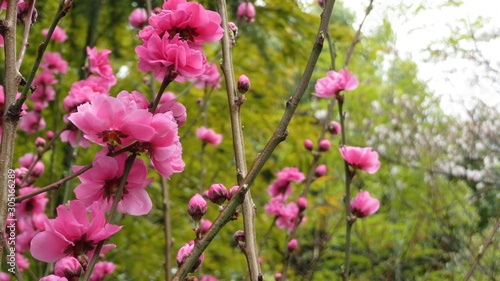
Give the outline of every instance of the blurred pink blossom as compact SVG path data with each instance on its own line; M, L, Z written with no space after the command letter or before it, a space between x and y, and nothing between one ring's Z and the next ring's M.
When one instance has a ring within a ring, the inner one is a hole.
M44 59L42 63L40 64L40 68L44 69L48 69L51 70L56 73L60 73L65 74L67 71L68 66L68 62L64 60L61 58L61 54L56 52L52 53L53 52L46 52L44 55Z
M374 213L378 210L380 206L380 202L376 198L372 198L368 192L361 190L350 203L350 210L356 217L363 218Z
M130 23L132 27L139 29L143 27L144 27L145 24L147 24L148 17L146 9L142 8L138 8L134 9L128 18L129 22Z
M90 278L90 281L99 281L104 280L105 277L108 276L113 273L116 268L116 266L114 263L106 261L101 261L96 264Z
M346 69L342 69L338 72L334 71L327 71L327 77L318 79L315 86L316 93L312 94L318 97L325 98L329 98L335 95L344 90L347 91L353 90L357 88L359 84L358 78Z
M193 250L194 246L194 242L190 241L182 246L179 250L176 256L177 265L180 267L184 262L185 260ZM191 272L193 272L200 266L204 259L204 253L202 253L195 264L191 270Z
M65 30L58 26L57 25L51 37L51 39L61 42L63 42L68 38L66 34ZM49 35L48 34L49 29L43 29L41 33L45 36Z
M373 151L371 147L361 147L343 146L339 149L342 155L342 156L349 165L355 169L360 169L365 171L371 174L373 174L380 168L381 164L378 159L379 156L377 152Z
M218 146L221 142L223 138L224 137L220 134L216 134L212 129L205 128L207 127L202 126L196 130L196 136L201 139L204 143L206 143L210 144L214 146Z
M254 22L255 18L256 12L255 8L252 2L242 2L238 7L237 12L237 16L238 20L243 20L249 22Z

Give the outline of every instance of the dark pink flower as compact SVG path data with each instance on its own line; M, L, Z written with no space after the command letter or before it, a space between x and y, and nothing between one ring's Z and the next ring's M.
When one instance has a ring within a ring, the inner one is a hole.
M238 80L237 87L238 91L242 94L246 93L249 90L250 86L250 82L249 78L245 75L241 75Z
M328 128L329 132L333 135L337 135L341 133L341 125L337 122L332 120Z
M252 2L242 2L238 7L237 12L237 16L238 20L244 20L248 22L254 22L255 18L256 12L255 8Z
M319 142L319 151L321 152L325 152L329 150L331 145L331 143L328 139L324 139Z
M16 253L15 257L16 261L17 264L21 272L25 269L28 268L29 268L30 264L29 260L26 258L20 253Z
M36 195L24 200L21 202L16 204L16 216L21 218L26 217L30 217L36 214L41 214L45 212L45 208L47 203L49 199L45 197L47 193L42 193L37 195ZM40 188L34 187L24 187L19 190L19 195L23 195L34 192L40 190Z
M295 250L298 246L298 241L295 239L293 239L289 241L287 245L288 250L291 251Z
M208 192L208 199L212 202L219 205L226 201L228 198L228 191L226 187L224 185L220 184L212 184L209 189Z
M60 277L52 274L47 276L41 278L41 279L38 280L40 281L67 281L69 280L65 277Z
M46 52L44 55L44 59L40 66L43 69L47 69L51 70L56 73L60 73L65 74L67 71L68 66L68 62L64 60L61 58L61 54L56 52L54 53L50 52Z
M304 139L304 148L307 150L312 151L313 147L313 143L310 139L306 139L305 141Z
M0 34L0 47L3 47L4 45L4 40L3 35ZM6 1L2 2L5 3L6 3Z
M37 157L34 154L30 153L26 153L26 154L19 158L18 161L21 167L28 168L30 168L33 163ZM37 177L41 176L44 172L44 167L45 169L43 162L39 160L34 166L32 171L32 175Z
M77 106L90 101L95 97L101 95L108 95L109 85L106 81L99 77L95 76L90 76L89 78L73 83L69 92L69 95L65 97L63 103L65 108L67 112L71 112L76 111Z
M188 214L196 221L198 221L203 217L207 210L207 203L204 198L200 195L199 194L195 194L190 200L188 204Z
M85 205L81 201L75 200L69 202L69 208L61 204L57 209L57 218L48 221L45 226L45 230L35 235L31 243L31 253L34 258L49 263L54 262L66 256L72 256L77 258L81 255L86 255L90 256L99 242L106 239L120 230L121 226L110 224L106 222L104 211L101 210L96 202L91 209L91 221L88 216ZM110 246L104 246L104 250L109 250Z
M286 168L275 174L278 178L269 186L268 191L272 197L276 197L282 195L286 197L292 192L291 185L291 180L299 183L303 181L305 178L304 174L300 172L298 168L294 167L290 168Z
M297 206L298 206L300 211L302 211L306 209L307 205L307 201L306 197L299 197L297 201Z
M221 39L224 31L221 26L221 16L215 11L205 10L203 6L195 2L190 2L175 0L165 1L163 9L159 14L154 14L150 17L149 22L151 26L165 33L164 38L173 39L177 34L180 40L186 41L192 43L197 43L214 42Z
M210 275L203 275L205 276L201 277L200 281L217 281L219 280L215 277Z
M221 87L220 83L222 80L221 75L218 68L216 64L212 63L207 63L205 66L205 71L199 76L195 78L194 77L193 83L194 82L196 87L200 89L203 89L204 87L219 88Z
M264 207L264 208L268 215L271 215L280 216L286 207L284 201L282 197L274 197L276 198L272 198Z
M206 233L212 225L212 222L210 220L202 219L201 219L200 223L201 231L202 233Z
M176 256L177 265L180 267L191 253L192 252L195 244L190 241L192 243L187 243L179 249L179 250ZM196 263L191 270L191 272L193 272L200 266L204 259L204 253L202 253L198 259Z
M205 128L207 127L202 126L196 130L196 134L198 138L199 138L205 143L206 143L210 144L214 146L218 146L221 142L223 137L221 134L217 134L211 129Z
M90 281L98 281L105 280L103 279L113 273L116 268L116 266L114 263L105 261L101 261L96 264L90 278Z
M175 120L179 127L183 125L186 121L187 117L186 107L181 103L174 100L176 99L172 99L172 100L167 101L157 109L156 113L162 113L171 112Z
M61 42L63 42L68 38L66 34L65 30L58 26L57 25L51 37L51 39ZM48 33L48 29L44 29L43 28L42 33L45 37Z
M0 272L0 281L10 281L11 279L10 280L10 275L4 272ZM7 1L3 1L5 2L2 2L2 7L4 3L7 3Z
M134 9L128 18L129 22L131 25L133 27L138 29L143 28L146 23L147 23L148 17L146 9L142 8L137 8L135 9Z
M299 209L296 203L294 202L290 202L283 210L282 208L280 215L277 217L276 222L276 227L281 229L283 228L287 228L288 230L292 230L294 226L295 222L299 216ZM300 223L299 224L303 222L305 218L306 217L302 217L302 219Z
M83 182L74 189L77 199L81 200L87 207L92 206L94 202L99 202L102 206L103 211L108 211L111 207L113 203L115 194L120 184L124 172L125 164L127 157L124 153L113 157L106 156L107 149L97 154L92 164L92 168L79 176L78 177ZM149 213L152 208L152 202L145 188L152 182L153 178L147 178L147 169L143 160L136 158L126 181L121 199L117 207L117 211L125 214L136 215L143 215ZM83 167L77 166L73 166L73 171L75 172Z
M315 87L316 93L312 94L318 97L325 98L329 98L335 95L344 90L347 91L353 90L357 88L359 84L358 78L346 69L342 69L338 71L340 72L330 71L327 72L327 77L321 78L317 80Z
M339 149L343 157L348 164L355 169L360 169L365 171L371 174L373 174L380 168L381 164L378 159L378 153L374 151L373 152L371 147L365 147L367 148L360 147L344 146Z
M87 47L86 50L88 55L89 63L89 67L90 73L97 74L108 81L113 85L116 83L116 78L113 73L111 65L109 61L109 55L111 52L110 50L104 49L98 52L96 47L92 48Z
M78 260L76 258L72 257L65 257L57 261L55 265L54 270L55 275L59 276L60 277L65 277L69 280L78 280L78 279L83 272L84 271L82 266Z
M318 166L317 167L315 171L315 176L317 177L321 177L325 175L327 171L327 166L323 164Z
M44 119L40 114L40 113L34 111L30 111L32 112L28 112L25 116L22 117L20 122L19 127L22 131L29 133L34 133L36 132L44 129L46 125L46 123Z
M235 196L239 189L239 186L234 186L232 187L228 190L229 201L234 196Z
M155 79L159 81L163 81L166 74L177 74L186 78L194 77L203 73L206 60L205 55L199 50L191 48L186 41L179 40L179 35L175 35L170 41L166 35L162 38L154 33L143 45L137 46L135 50L139 58L139 62L138 67L140 71L145 72L153 71Z
M356 217L363 218L374 213L378 210L380 206L380 202L376 198L372 198L368 192L361 190L350 203L350 210Z

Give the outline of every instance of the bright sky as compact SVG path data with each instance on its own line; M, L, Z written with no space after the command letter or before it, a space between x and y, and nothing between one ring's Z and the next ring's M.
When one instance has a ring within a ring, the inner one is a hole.
M482 78L485 73L469 61L462 59L455 59L442 62L426 62L427 54L423 51L432 42L444 37L450 33L450 27L459 27L458 20L463 19L473 22L479 17L488 18L489 21L484 28L477 31L476 36L481 37L487 32L493 32L500 33L500 18L498 14L500 10L500 0L463 0L464 4L459 7L451 7L437 8L420 11L416 16L411 13L412 9L402 10L395 9L394 7L400 7L401 3L410 4L429 3L434 6L440 1L412 0L374 0L374 9L365 22L364 31L368 32L380 24L384 18L388 18L392 25L397 38L396 47L400 55L412 59L418 64L420 71L419 76L423 81L427 81L430 89L441 98L441 105L447 113L456 113L462 110L459 106L471 96L480 97L491 105L500 106L500 78L495 85L489 80ZM500 69L500 39L477 45L485 57L490 60L496 69ZM344 0L344 6L357 13L357 21L353 26L357 29L370 0L360 1ZM479 84L474 82L474 77L478 77Z

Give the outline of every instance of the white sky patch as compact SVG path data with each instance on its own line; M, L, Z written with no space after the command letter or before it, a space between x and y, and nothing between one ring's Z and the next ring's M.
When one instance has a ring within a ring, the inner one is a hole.
M458 7L446 7L435 9L423 10L414 15L408 10L396 9L403 4L417 4L427 2L423 0L414 0L408 1L396 0L374 1L374 9L368 17L362 30L369 33L382 23L382 19L387 19L391 22L396 38L396 48L399 55L404 58L412 59L419 66L419 77L422 81L426 81L431 91L441 98L441 106L446 113L458 113L463 110L463 104L469 103L472 97L478 97L493 106L500 106L500 89L483 76L485 71L468 60L457 58L438 62L426 61L429 57L425 49L433 42L438 41L450 35L451 28L460 26L457 20L464 19L473 22L480 17L488 19L483 29L476 31L475 37L480 38L488 32L498 32L500 28L500 18L497 14L500 10L500 0L464 0L464 4ZM478 46L484 57L489 60L494 67L500 69L500 39L478 44ZM364 15L365 8L369 1L346 1L342 4L356 13L356 21L352 27L357 29ZM465 34L468 30L462 30Z

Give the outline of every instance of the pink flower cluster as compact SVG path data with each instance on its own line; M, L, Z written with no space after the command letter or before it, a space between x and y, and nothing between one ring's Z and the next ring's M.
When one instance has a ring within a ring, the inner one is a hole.
M288 194L289 196L292 192L291 183L293 181L300 183L305 179L304 174L300 172L298 168L293 167L291 168L286 168L276 174L277 178L269 187L269 193L273 198L264 206L267 214L276 216L276 224L278 228L286 228L290 230L293 229L295 222L299 217L302 223L306 218L300 214L305 208L306 203L304 198L300 198L298 203L292 202L287 203Z
M205 67L206 59L202 51L203 47L201 44L207 42L214 42L222 38L223 30L220 25L221 21L220 15L216 12L204 9L203 6L195 2L188 2L185 0L170 0L164 2L162 10L152 15L149 19L149 25L140 31L138 37L142 39L142 45L136 47L136 52L139 58L139 70L145 72L153 71L155 79L162 81L166 78L170 80L179 75L181 78L189 78L198 76L202 74L206 71Z

